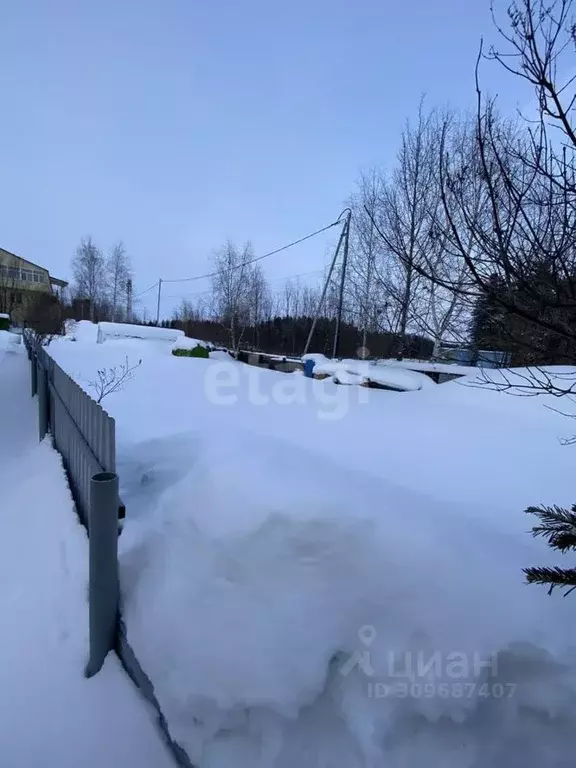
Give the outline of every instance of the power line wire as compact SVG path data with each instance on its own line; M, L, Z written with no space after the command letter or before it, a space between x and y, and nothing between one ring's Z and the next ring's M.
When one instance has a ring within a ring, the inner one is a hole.
M183 299L195 297L204 295L208 295L212 293L212 289L208 289L204 291L175 295L165 295L164 298L179 299Z
M305 276L319 274L323 274L325 270L324 268L320 269L294 274L288 276L267 278L267 282L270 283L276 281L288 280ZM179 299L182 298L194 297L211 294L213 292L211 288L200 292L185 293L176 295L166 295L165 298Z
M303 242L341 223L342 221L338 220L330 224L297 240L265 254L254 258L230 268L230 271L241 268L279 253ZM188 278L162 280L163 283L186 282L199 280L205 278L216 276L219 273L216 271Z
M233 267L228 271L233 271L244 267L284 251L334 227L342 223L342 218L349 209L345 209L345 211L339 216L337 220L311 233L288 244L262 255L248 260ZM212 272L188 278L172 279L166 280L161 278L153 285L132 297L135 299L143 295L158 286L157 311L156 321L159 321L161 298L161 288L163 283L174 283L195 281L216 276L219 271L212 271Z
M158 286L158 280L157 282L145 290L133 296L133 299L138 298L138 297L143 295Z
M276 277L268 278L268 282L284 280L288 280L296 278L310 275L315 274L321 274L325 271L324 268L320 269L301 273L299 273L283 277Z

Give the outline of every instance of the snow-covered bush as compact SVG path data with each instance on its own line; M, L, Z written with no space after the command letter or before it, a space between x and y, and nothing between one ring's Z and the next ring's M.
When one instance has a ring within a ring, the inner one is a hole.
M204 346L197 344L194 348L184 349L178 347L172 349L172 355L180 357L187 357L202 358L206 359L209 358L209 353L208 349Z
M172 345L172 349L179 349L184 350L193 349L198 346L209 348L214 346L200 339L183 336L177 339Z
M175 356L185 357L208 358L210 349L214 346L198 339L186 337L183 336L175 341L172 347L172 354Z

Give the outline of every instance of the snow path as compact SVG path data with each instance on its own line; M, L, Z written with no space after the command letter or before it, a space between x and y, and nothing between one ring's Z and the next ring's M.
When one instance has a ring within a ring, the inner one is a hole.
M174 765L154 724L153 716L114 656L110 655L101 673L89 681L82 676L88 650L87 573L87 539L77 519L59 457L48 441L37 443L36 401L31 400L27 358L22 346L3 354L0 363L0 608L1 619L0 644L0 765L12 768L30 768L43 765L64 768L122 768L138 764L139 768L170 768Z

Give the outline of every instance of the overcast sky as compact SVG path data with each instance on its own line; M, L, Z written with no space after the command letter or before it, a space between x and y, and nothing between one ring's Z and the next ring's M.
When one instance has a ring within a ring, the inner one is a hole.
M321 227L338 216L361 168L393 164L403 120L414 114L423 93L430 105L449 102L460 109L474 106L473 69L481 34L494 39L487 0L356 0L355 4L332 0L156 0L6 0L0 6L1 139L0 144L0 245L48 268L56 277L70 278L70 260L81 237L90 234L103 250L122 238L133 260L136 294L158 279L193 276L210 268L210 252L226 239L251 240L258 255ZM262 262L275 290L282 286L282 277L323 268L333 237L332 233ZM518 86L491 64L483 65L483 81L507 110L516 106ZM163 314L169 315L179 296L206 290L205 282L166 285ZM149 312L156 302L151 292L141 298Z

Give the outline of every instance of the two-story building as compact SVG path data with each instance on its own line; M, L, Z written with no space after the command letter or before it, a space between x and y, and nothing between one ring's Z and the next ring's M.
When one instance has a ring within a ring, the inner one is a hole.
M40 298L47 296L59 298L63 289L67 286L67 282L51 276L48 269L26 260L0 247L0 313L8 313L15 322L19 323L24 321L31 305Z

